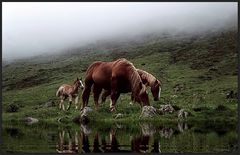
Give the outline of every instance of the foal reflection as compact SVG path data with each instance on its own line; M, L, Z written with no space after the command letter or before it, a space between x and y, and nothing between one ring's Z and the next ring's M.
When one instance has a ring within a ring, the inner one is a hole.
M59 140L57 145L57 149L56 149L58 153L76 153L78 150L78 140L76 139L77 137L77 132L76 132L73 140L72 137L69 131L67 131L66 136L66 140L65 137L65 130L63 130L59 132Z

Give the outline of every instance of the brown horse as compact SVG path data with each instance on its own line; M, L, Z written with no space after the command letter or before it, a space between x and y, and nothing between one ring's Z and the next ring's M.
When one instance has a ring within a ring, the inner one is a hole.
M83 104L81 109L83 109L86 105L87 107L89 97L91 90L92 84L93 86L93 90L94 100L96 107L97 110L98 108L98 99L100 94L102 90L103 89L111 91L111 99L110 110L113 111L115 110L115 106L116 102L120 95L120 93L125 93L132 92L132 95L135 100L142 106L143 105L149 105L149 100L148 96L146 92L146 88L141 79L136 69L133 65L132 63L125 59L118 59L118 60L110 62L103 62L99 61L95 62L89 66L86 73L85 82L85 88L83 92L82 97Z
M78 94L79 96L78 90L79 88L83 89L84 87L82 80L82 78L77 78L74 82L74 84L72 86L67 84L64 84L60 86L56 93L56 96L61 98L61 102L59 104L59 108L65 110L64 103L63 103L65 99L69 98L69 105L67 109L68 111L70 107L72 102L72 99L75 99L75 105L77 110L78 100Z
M159 101L160 97L161 91L162 82L155 77L151 74L143 70L139 69L137 69L138 74L139 74L144 85L151 88L151 92L153 96L154 100L155 101ZM102 102L105 102L107 96L109 96L111 92L107 90L105 90L102 95ZM132 102L134 98L132 96Z

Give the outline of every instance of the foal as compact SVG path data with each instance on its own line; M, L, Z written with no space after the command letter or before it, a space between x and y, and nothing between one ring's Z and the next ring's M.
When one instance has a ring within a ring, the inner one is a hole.
M72 102L72 99L75 99L75 106L77 107L75 107L77 110L78 106L77 108L78 102L78 90L79 88L83 89L84 87L82 80L82 78L77 78L74 82L73 86L66 84L61 85L56 93L56 96L61 98L61 102L59 104L59 109L61 109L61 107L64 111L65 110L64 103L63 103L65 99L69 98L69 105L67 109L68 111L70 107Z

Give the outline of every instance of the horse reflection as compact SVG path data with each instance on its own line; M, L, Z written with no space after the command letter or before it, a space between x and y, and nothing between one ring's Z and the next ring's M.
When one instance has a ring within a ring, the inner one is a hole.
M104 137L102 140L102 150L105 152L123 152L119 149L119 145L116 135L116 130L114 129L110 129L109 136L109 142L108 144Z
M71 133L67 130L63 130L59 132L59 136L57 146L57 153L87 153L92 152L96 153L105 152L122 152L153 153L161 153L160 138L169 139L175 134L179 134L188 129L187 124L181 122L177 124L177 128L172 128L164 126L159 125L157 126L150 123L146 123L140 124L140 133L131 135L127 145L130 148L126 149L124 144L121 145L117 134L120 129L116 127L110 128L107 134L105 132L101 134L99 130L95 132L87 125L81 125L79 131L75 131ZM121 128L122 131L125 128Z
M65 138L65 130L63 130L59 132L59 140L57 146L57 152L60 153L77 153L78 151L78 135L76 131L75 133L74 140L72 137L69 131L67 131L66 135L67 133L66 140Z

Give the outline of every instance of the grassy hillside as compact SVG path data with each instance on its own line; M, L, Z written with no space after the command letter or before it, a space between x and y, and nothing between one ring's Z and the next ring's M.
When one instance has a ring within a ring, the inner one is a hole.
M49 101L60 102L55 96L55 92L61 84L66 83L71 84L78 75L83 77L88 65L97 60L104 61L109 61L124 57L131 61L138 68L143 69L151 73L163 81L163 87L160 101L154 102L150 94L150 99L151 105L158 107L162 104L172 104L191 112L193 114L187 119L192 120L204 120L208 119L221 120L237 120L237 99L226 99L226 94L232 91L237 92L237 31L228 31L190 36L186 35L174 35L176 36L164 35L150 38L146 38L138 42L131 42L119 44L112 43L108 43L72 50L57 56L37 57L3 65L3 85L2 89L3 93L3 121L7 122L21 119L27 116L38 118L41 121L47 121L56 122L57 118L65 117L68 121L80 113L73 108L65 112L58 110L58 106L50 107L46 107L45 103ZM130 105L130 94L122 94L117 103L117 113L125 114L121 121L137 121L141 110L139 105ZM92 117L102 121L114 120L114 114L109 113L109 104L108 101L97 112L93 112ZM176 114L166 115L153 119L160 120L177 120ZM18 107L17 112L9 112L10 107ZM91 95L89 106L94 107ZM178 86L179 90L175 90Z

